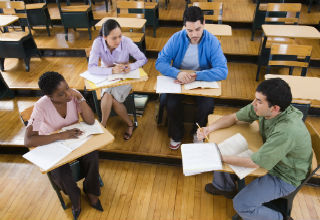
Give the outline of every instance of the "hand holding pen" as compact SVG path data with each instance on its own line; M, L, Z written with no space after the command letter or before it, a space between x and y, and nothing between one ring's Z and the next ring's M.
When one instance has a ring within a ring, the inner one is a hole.
M204 138L208 141L206 142L209 142L208 136L207 136L209 133L209 128L207 127L203 127L201 128L197 122L196 124L198 127L197 132L197 136L198 140L203 140Z
M128 63L124 64L113 63L114 65L114 67L112 67L112 73L115 74L122 73L126 73L130 72L130 67Z

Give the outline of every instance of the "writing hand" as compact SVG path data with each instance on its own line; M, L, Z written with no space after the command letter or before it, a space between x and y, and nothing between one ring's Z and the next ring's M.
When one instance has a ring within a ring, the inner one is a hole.
M83 133L80 129L74 128L75 129L67 130L65 131L60 133L61 137L62 140L75 138L79 138L77 137L83 134Z
M210 132L208 127L201 127L203 128L198 128L197 131L197 136L198 140L202 140L206 138Z
M123 73L125 70L125 66L122 64L115 64L114 68L113 66L112 69L112 73L114 74Z

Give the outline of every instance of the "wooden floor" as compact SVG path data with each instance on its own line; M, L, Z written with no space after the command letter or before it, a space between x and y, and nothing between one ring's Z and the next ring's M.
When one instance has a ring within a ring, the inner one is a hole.
M104 183L100 197L104 212L97 211L90 207L83 192L81 198L82 211L79 219L105 219L152 220L187 219L191 220L230 219L234 213L232 201L221 196L214 196L207 194L204 190L204 186L212 180L212 173L207 173L190 177L183 176L181 167L177 167L105 160L100 160L100 174ZM55 220L72 219L70 201L64 196L68 209L64 211L46 175L41 174L38 168L25 161L21 156L9 155L0 155L0 168L1 172L0 181L1 196L0 211L0 219L5 220L19 219L24 220L36 220L40 219ZM320 188L305 186L297 195L293 205L292 217L296 220L313 220L320 219L319 207ZM81 181L78 186L82 188Z
M230 219L234 212L231 201L219 196L215 197L207 194L203 189L205 184L211 181L212 175L208 173L192 177L184 177L181 167L176 167L104 160L100 160L100 174L105 185L102 189L101 201L105 210L102 214L89 207L84 195L82 195L82 210L81 219L158 219ZM0 155L0 219L8 220L15 219L72 219L71 209L63 210L46 176L41 174L38 168L24 160L20 155ZM138 127L129 141L124 141L122 137L127 126L116 116L109 119L107 127L115 137L115 142L101 151L170 158L181 158L181 151L172 151L168 147L167 127L156 125L156 117L159 104L157 100L152 100L147 104L143 117L138 117ZM77 76L87 69L87 60L83 57L43 57L31 59L30 72L25 72L24 62L14 59L6 59L5 64L6 71L1 73L10 88L17 89L38 90L37 80L44 71L56 71L63 74L71 87L82 90L85 83ZM235 27L237 23L247 23L249 28L252 21L255 6L251 0L222 0L224 4L223 21L233 23L232 37L222 37L220 41L225 55L258 56L261 37L261 31L256 33L254 41L250 41L251 29ZM0 100L0 146L22 147L25 128L19 117L19 112L34 103L39 98L17 97L10 100ZM222 99L252 100L257 83L255 77L257 65L249 63L239 63L228 61L229 74L226 81L222 82ZM33 30L34 38L39 48L45 50L49 49L57 51L67 49L82 50L91 46L93 41L88 39L88 34L86 30L69 31L69 41L65 41L63 27L55 25L51 30L52 34L49 38L45 30ZM292 215L295 220L315 220L320 219L320 189L306 186L300 192L294 201ZM156 39L152 35L152 27L147 27L146 32L146 43L148 51L159 52L171 35L182 27L158 27ZM160 21L181 21L185 4L185 0L171 0L167 10L164 9L164 0L160 0ZM155 69L155 59L150 59L144 68L149 75L149 81L133 85L135 92L154 93L156 77L159 73ZM311 13L306 13L306 4L302 9L300 24L314 25L319 23L320 13L320 5L314 5ZM94 17L97 21L105 16L115 16L115 3L110 13L105 13L104 1L93 6ZM311 44L313 47L312 60L320 60L320 47L319 40L297 40L299 44ZM214 113L222 115L237 111L237 107L229 107L217 106ZM320 117L314 117L308 116L307 121L320 132ZM49 8L52 19L60 19L56 4L49 4ZM191 123L185 125L185 137L184 142L191 142L192 138L190 134ZM309 68L308 76L320 77L320 68ZM280 69L273 73L288 74L286 70ZM312 107L320 107L320 102L312 101ZM97 29L93 34L93 39L99 34ZM294 74L299 74L297 69Z

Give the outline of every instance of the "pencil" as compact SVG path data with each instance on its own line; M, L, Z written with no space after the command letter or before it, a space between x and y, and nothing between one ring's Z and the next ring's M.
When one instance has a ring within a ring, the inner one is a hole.
M202 128L200 127L198 123L196 123L196 124L202 133L204 134L204 132ZM209 140L206 134L205 137L207 141L208 143L209 141Z

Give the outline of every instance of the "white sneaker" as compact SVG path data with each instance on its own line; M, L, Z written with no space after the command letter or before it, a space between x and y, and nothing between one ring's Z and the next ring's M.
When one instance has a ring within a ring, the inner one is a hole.
M169 148L173 150L176 150L180 147L182 142L181 141L179 142L174 141L171 137L170 140Z
M203 143L203 140L198 140L196 132L193 136L193 143Z

